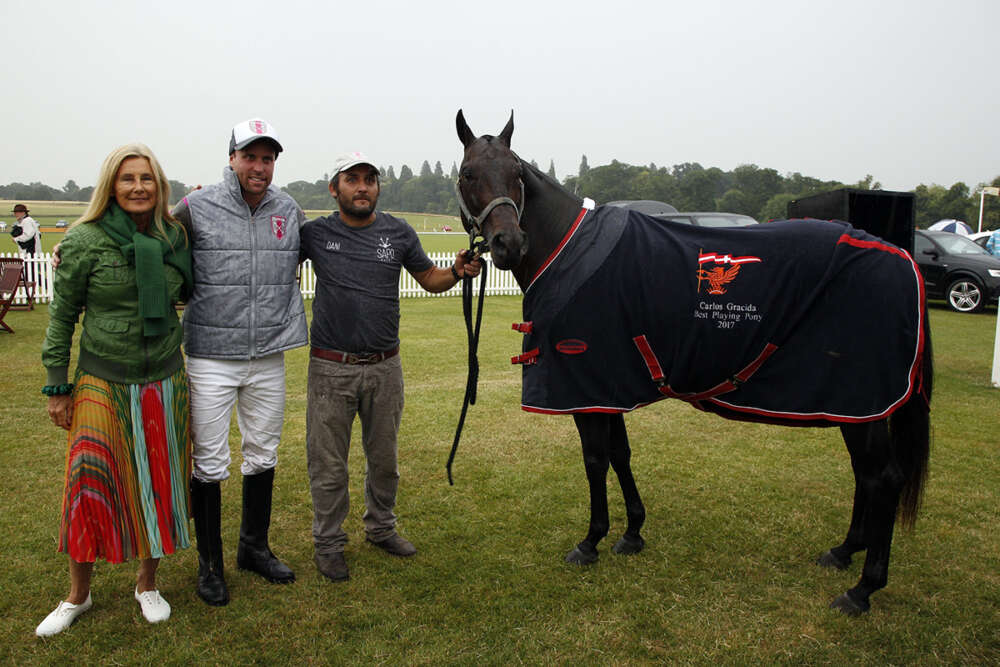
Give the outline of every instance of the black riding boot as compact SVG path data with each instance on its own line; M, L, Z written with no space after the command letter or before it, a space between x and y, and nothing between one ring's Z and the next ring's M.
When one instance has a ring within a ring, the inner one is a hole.
M243 476L243 498L242 519L237 557L237 565L240 569L255 572L272 583L290 583L295 581L295 576L292 570L274 556L268 545L268 533L270 521L274 472L273 468L262 473Z
M199 558L199 565L197 593L207 604L215 606L224 606L230 601L224 575L221 533L221 491L219 482L203 482L192 477L190 484L192 505Z

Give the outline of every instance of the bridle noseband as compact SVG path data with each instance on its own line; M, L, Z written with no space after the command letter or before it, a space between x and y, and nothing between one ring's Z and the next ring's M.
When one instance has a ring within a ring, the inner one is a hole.
M523 212L524 198L524 181L518 178L521 194L521 205L509 197L503 196L497 197L490 201L482 210L478 216L474 216L470 211L463 197L459 181L455 181L455 189L463 220L469 233L470 245L479 255L488 250L488 246L482 233L482 227L486 219L495 208L502 205L510 205L516 209L518 226L520 225ZM475 239L484 239L478 243Z

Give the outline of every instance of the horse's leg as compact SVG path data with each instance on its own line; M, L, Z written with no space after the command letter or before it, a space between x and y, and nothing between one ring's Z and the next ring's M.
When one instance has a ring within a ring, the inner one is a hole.
M630 464L631 452L623 415L617 414L611 416L609 426L610 430L608 451L611 465L617 475L623 495L627 518L627 528L622 538L613 546L612 551L619 554L634 554L642 550L646 544L639 533L645 520L645 509L636 485Z
M861 508L855 507L855 516L842 552L855 549L859 540L867 550L861 577L858 584L835 599L830 605L849 615L856 615L868 611L870 595L886 585L891 544L897 509L904 480L903 471L892 453L887 420L847 426L841 427L852 459L859 489L855 496L861 495L863 499Z
M865 426L852 429L840 428L851 457L851 462L855 483L851 521L844 542L820 555L816 562L820 565L845 570L851 563L853 554L866 548L863 531L863 521L868 501L866 485L862 483L855 454L859 448L851 446L850 439L862 436Z
M579 413L573 415L580 436L585 467L589 485L591 512L589 528L586 538L567 554L565 561L581 565L590 564L598 560L597 545L609 532L609 519L606 480L609 463L608 449L609 445L611 415L600 413Z

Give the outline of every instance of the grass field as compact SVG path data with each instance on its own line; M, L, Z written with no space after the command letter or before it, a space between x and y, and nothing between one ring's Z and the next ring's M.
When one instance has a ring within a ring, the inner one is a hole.
M443 471L464 389L466 349L458 299L407 299L402 303L402 334L407 400L400 437L400 528L421 550L414 559L392 559L365 544L361 527L363 460L356 441L350 463L353 505L346 527L352 580L335 585L319 577L312 562L311 510L304 456L305 349L288 353L288 413L280 451L271 542L299 576L291 586L270 585L234 567L240 498L238 439L232 437L234 477L223 484L225 551L232 602L225 608L206 607L194 593L197 556L193 547L163 560L159 587L174 608L171 620L157 627L144 623L132 595L135 566L97 564L93 584L94 608L63 634L45 641L33 637L34 627L68 590L67 559L55 551L65 439L46 419L38 352L46 323L46 308L7 315L17 334L0 334L4 411L0 431L0 468L6 471L0 515L0 660L5 664L293 663L298 664L644 664L668 662L707 664L996 664L1000 659L1000 480L999 391L988 386L995 315L960 315L935 306L931 313L937 367L930 480L916 532L896 531L888 587L872 597L872 612L854 620L828 609L828 602L858 580L859 559L844 573L815 567L815 556L841 540L849 519L852 484L848 458L836 429L789 429L725 421L667 400L627 415L637 481L647 509L646 551L629 558L608 551L623 529L624 513L616 483L610 479L612 530L597 564L582 570L561 559L584 536L588 514L587 485L572 419L528 414L519 410L520 372L508 362L521 346L509 323L520 320L519 297L489 299L484 320L478 405L471 407L450 488Z
M420 213L392 212L396 216L404 218L421 236L421 241L427 253L444 252L452 253L465 248L468 244L466 235L457 216ZM54 227L60 219L71 223L82 215L86 205L82 202L60 202L32 201L18 202L0 199L0 219L11 225L15 222L13 215L9 213L16 203L25 203L29 208L31 217L37 221L41 227L42 252L49 252L62 237L64 230ZM0 252L14 252L17 246L8 237L6 241L0 242ZM330 210L309 210L305 212L308 218L312 218L329 214ZM454 233L439 233L444 226L450 226Z

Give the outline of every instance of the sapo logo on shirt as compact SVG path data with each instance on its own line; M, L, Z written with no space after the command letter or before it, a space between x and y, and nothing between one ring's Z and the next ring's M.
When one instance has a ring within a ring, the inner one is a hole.
M378 247L376 251L376 255L379 261L386 262L394 261L394 248L392 248L389 239L385 237L379 237Z

